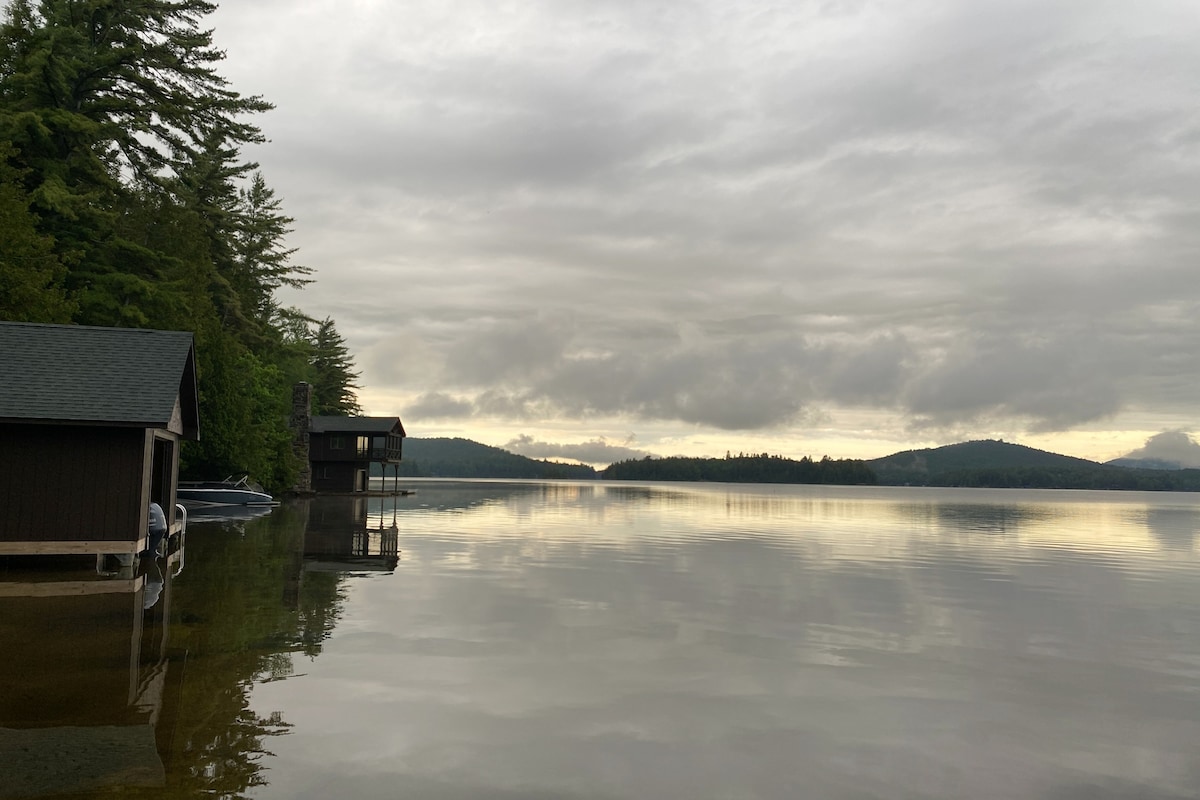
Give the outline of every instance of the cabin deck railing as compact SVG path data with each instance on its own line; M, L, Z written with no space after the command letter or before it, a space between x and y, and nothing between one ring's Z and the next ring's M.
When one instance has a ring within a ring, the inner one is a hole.
M369 458L375 461L397 461L401 459L401 448L369 448L371 449L358 452L361 458Z

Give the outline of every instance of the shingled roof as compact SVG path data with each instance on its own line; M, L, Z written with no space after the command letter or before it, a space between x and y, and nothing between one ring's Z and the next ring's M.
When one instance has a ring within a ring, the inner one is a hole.
M398 425L400 436L406 436L401 421L398 417L355 417L315 416L311 418L309 429L313 433L340 433L370 435L388 434Z
M0 322L0 422L81 423L168 429L178 404L184 438L197 439L199 432L195 360L192 333L186 332L25 323Z

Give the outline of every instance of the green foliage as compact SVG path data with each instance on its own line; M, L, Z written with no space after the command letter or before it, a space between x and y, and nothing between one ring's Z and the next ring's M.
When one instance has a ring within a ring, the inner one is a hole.
M602 472L602 478L613 480L695 481L766 483L859 485L875 483L875 474L862 460L835 460L825 457L818 462L806 457L797 461L763 453L756 455L727 456L723 459L675 457L665 458L646 458L615 463Z
M235 473L250 473L270 491L284 490L293 483L297 466L291 448L291 433L286 424L290 408L290 385L283 370L252 352L244 345L222 333L212 324L197 333L197 350L205 355L200 361L199 399L202 425L200 442L188 442L181 455L181 475L192 478L221 477Z
M325 413L358 413L353 361L331 318L318 323L294 309L280 309L274 295L279 288L305 286L310 269L291 263L295 251L284 244L293 222L255 164L241 158L241 148L264 139L248 117L271 107L259 97L241 97L215 70L224 57L201 22L216 6L203 0L10 0L0 31L0 318L193 331L196 336L202 441L183 446L183 476L206 479L246 470L274 491L290 485L293 469L288 426L291 384L302 379L315 385Z
M87 323L141 324L147 313L130 307L154 302L153 293L126 280L110 280L112 273L135 274L144 284L159 278L153 251L128 261L139 239L126 237L117 222L139 193L155 187L169 191L175 176L187 170L213 136L235 147L264 139L256 127L240 118L270 108L262 99L232 92L214 68L224 55L212 46L211 33L198 24L216 6L200 0L14 0L0 29L0 99L0 138L16 145L8 160L20 170L41 232L52 237L58 256L71 269L66 286L84 297L77 321Z
M281 202L267 185L261 173L254 173L249 186L239 191L236 209L237 226L233 240L234 250L230 280L252 319L261 324L268 320L275 309L274 291L283 286L300 288L311 282L306 277L312 270L290 263L295 250L284 247L282 243L291 228L292 218L281 213Z
M29 199L19 179L19 173L5 162L14 150L10 144L0 141L0 319L28 322L67 323L75 310L75 304L67 299L65 287L66 268L56 255L52 238L37 232L37 219L29 210Z
M357 415L362 413L354 391L358 373L353 371L353 362L344 340L337 331L332 319L327 318L317 323L311 334L311 357L313 397L312 406L314 415L343 416Z

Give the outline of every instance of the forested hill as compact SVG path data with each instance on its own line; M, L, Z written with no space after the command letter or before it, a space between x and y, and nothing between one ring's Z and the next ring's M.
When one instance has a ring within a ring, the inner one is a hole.
M906 451L870 461L801 458L796 460L765 454L729 456L722 458L654 457L615 463L599 473L589 466L536 460L463 438L406 438L399 475L408 477L631 480L862 485L866 484L1011 488L1056 488L1200 491L1200 470L1150 470L1112 466L999 441L974 441L930 449Z
M497 448L461 438L410 438L404 440L400 476L412 477L561 479L596 479L596 472L592 467L580 464L568 464L532 459Z
M1149 470L1107 465L995 440L984 440L961 443L937 448L906 451L867 462L874 471L880 484L897 485L956 486L1012 488L1118 489L1200 491L1200 470Z
M1082 468L1100 466L1095 462L1066 456L1021 445L995 440L981 440L965 442L936 448L904 451L869 461L873 468L881 474L902 471L907 473L936 474L957 470L985 468L1044 467L1078 467Z

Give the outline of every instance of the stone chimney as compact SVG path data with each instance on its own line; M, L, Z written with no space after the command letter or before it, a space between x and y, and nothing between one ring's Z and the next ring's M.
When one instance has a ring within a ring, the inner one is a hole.
M311 385L305 382L299 382L293 387L292 409L290 424L293 434L293 453L298 463L298 472L293 490L298 493L310 493L312 489L312 471L310 457L311 395Z

